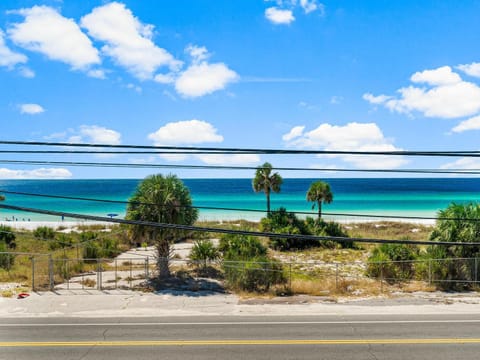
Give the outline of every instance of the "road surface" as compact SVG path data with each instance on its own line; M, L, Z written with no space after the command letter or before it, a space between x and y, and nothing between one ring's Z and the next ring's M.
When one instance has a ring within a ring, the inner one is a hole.
M116 359L229 359L436 359L475 359L480 352L480 319L480 315L339 316L331 315L305 317L287 316L246 317L242 316L221 317L217 316L142 318L43 318L0 319L0 359Z

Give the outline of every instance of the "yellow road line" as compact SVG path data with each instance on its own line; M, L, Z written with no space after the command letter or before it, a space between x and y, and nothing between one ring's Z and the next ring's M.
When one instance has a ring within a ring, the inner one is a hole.
M208 346L261 345L359 345L382 344L476 344L480 344L480 338L427 338L423 339L341 339L321 340L317 339L305 340L239 340L161 340L131 341L74 341L21 342L0 342L0 347L89 347L93 346L104 347L122 347L161 346Z

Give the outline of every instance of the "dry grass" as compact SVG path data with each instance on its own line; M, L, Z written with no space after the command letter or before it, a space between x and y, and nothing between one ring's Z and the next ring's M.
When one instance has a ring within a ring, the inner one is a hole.
M429 225L401 222L380 221L382 222L351 223L343 225L350 237L382 239L393 239L397 240L401 239L420 240L424 240L428 239L433 229L433 227Z
M299 294L315 296L349 296L354 297L377 296L382 293L382 287L379 281L367 279L348 279L340 278L337 280L334 278L320 279L293 279L291 285L291 292L294 294ZM384 289L385 292L388 289Z
M88 287L95 288L96 284L96 281L92 279L87 278L87 279L82 280L80 283L84 286Z

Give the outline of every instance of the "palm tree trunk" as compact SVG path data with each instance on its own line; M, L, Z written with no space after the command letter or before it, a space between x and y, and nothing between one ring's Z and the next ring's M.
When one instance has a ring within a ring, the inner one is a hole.
M270 192L266 192L267 202L267 213L270 213Z
M321 201L318 201L318 217L319 221L321 219L322 203Z
M157 242L157 252L158 258L157 263L159 274L159 279L164 279L170 277L169 261L170 259L170 245L167 239L162 239Z

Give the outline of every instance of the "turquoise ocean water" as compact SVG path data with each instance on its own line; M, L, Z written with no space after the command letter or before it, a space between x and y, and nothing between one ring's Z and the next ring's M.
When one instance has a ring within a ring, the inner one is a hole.
M334 196L333 204L323 206L323 212L342 213L417 216L434 217L439 209L444 209L451 202L459 202L480 201L480 180L472 178L435 178L377 179L325 179L330 183ZM131 196L140 180L128 179L112 179L96 180L0 180L0 190L14 191L54 195L81 197L126 201ZM265 197L263 193L253 193L250 179L184 179L185 184L190 188L195 206L265 210ZM44 209L103 216L114 213L121 217L125 216L126 204L118 204L46 198L6 194L5 204ZM313 179L285 179L281 193L272 195L272 208L285 207L290 211L312 211L311 206L305 199L306 192ZM265 214L258 212L215 210L200 210L200 220L226 220L241 219L258 220ZM11 219L38 221L59 221L59 218L31 213L23 213L0 209L0 220ZM347 216L336 216L338 220L349 220Z

